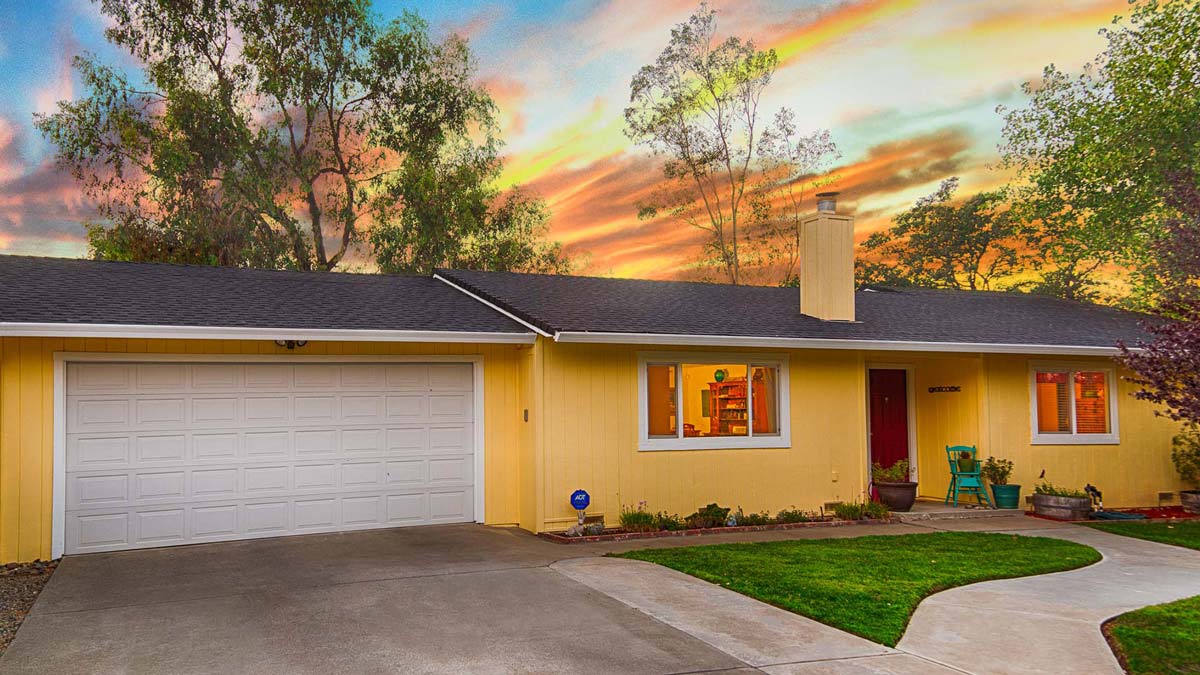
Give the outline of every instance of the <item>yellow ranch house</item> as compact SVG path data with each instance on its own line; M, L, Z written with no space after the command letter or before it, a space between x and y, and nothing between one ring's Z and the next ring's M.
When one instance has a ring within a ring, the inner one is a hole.
M429 277L290 272L11 256L0 256L0 563L95 552L323 532L456 522L520 527L534 532L566 529L577 517L567 497L578 488L593 495L588 511L615 523L623 504L685 514L710 501L754 511L819 507L868 495L871 463L908 459L921 496L942 499L951 479L945 447L964 444L1015 463L1014 481L1030 493L1039 476L1072 488L1094 483L1110 506L1150 506L1182 488L1168 454L1176 427L1138 399L1114 357L1117 343L1144 338L1139 314L1033 295L853 287L852 220L824 210L803 225L804 272L800 289L446 270Z

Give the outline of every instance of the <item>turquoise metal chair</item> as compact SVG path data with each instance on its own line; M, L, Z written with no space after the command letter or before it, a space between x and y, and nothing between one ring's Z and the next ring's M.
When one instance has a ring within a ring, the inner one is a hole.
M982 462L977 458L977 450L975 446L946 446L947 456L951 473L951 480L944 503L950 503L953 498L953 505L957 507L960 493L964 495L975 495L980 506L986 503L988 507L994 508L987 492L980 474ZM959 465L959 460L963 453L969 453L971 470Z

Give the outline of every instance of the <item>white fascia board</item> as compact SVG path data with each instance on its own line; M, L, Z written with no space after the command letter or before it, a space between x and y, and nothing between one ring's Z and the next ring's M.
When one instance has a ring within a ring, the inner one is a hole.
M0 336L108 338L197 339L228 340L233 339L390 342L433 342L531 344L537 339L533 333L476 332L462 331L423 331L230 327L133 325L125 324L89 324L0 322Z
M433 274L433 278L442 282L499 313L544 337L553 337L551 334L490 301L437 274Z
M1088 356L1112 356L1121 353L1117 347L941 342L765 337L636 333L578 332L564 332L556 333L554 339L559 342L621 344L644 344L715 347L753 347L799 349L828 349L973 353L997 353Z

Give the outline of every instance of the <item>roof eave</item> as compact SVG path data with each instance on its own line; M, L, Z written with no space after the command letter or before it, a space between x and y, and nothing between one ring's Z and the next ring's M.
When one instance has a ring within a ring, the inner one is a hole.
M976 353L997 353L1043 355L1112 356L1120 354L1122 350L1114 346L1013 344L843 339L737 336L570 331L562 331L555 334L554 339L559 342L577 343L632 344L681 346L785 348L794 349L820 349Z
M113 324L0 322L0 336L23 337L132 338L161 339L202 339L227 340L231 339L390 342L430 342L532 344L538 336L529 332L343 329L197 326Z

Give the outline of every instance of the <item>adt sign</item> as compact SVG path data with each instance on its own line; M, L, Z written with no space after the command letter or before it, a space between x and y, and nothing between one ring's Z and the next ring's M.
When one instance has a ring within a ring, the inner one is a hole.
M570 497L570 502L573 508L578 511L584 511L590 504L590 495L584 490L580 489L573 492Z

